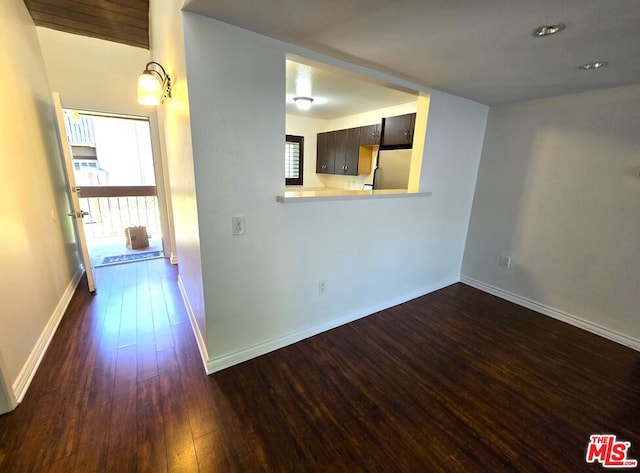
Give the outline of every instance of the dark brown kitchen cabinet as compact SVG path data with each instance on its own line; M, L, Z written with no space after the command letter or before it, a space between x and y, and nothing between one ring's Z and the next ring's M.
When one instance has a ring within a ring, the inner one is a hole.
M335 153L335 132L317 133L317 154L316 173L326 173L330 174L334 173Z
M364 126L360 128L360 145L370 146L373 145L379 145L380 141L380 124L373 124L375 125Z
M334 172L335 174L352 175L358 175L359 148L360 144L360 128L353 128L349 129L336 131L336 150Z
M345 130L339 130L332 132L335 136L335 147L334 174L343 174L345 165L347 146L347 134L348 130L344 129Z
M386 149L392 149L411 148L412 146L416 113L384 118L382 124L381 148Z
M347 143L346 166L344 174L351 175L358 175L359 150L361 135L361 128L352 128L348 130L347 139Z
M359 153L360 139L360 128L353 128L320 133L317 134L317 153L316 172L327 174L354 175L358 174Z

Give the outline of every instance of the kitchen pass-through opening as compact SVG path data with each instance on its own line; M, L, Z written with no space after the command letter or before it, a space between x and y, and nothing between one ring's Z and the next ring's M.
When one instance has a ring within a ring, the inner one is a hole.
M285 132L287 137L294 135L300 139L302 150L293 166L290 153L285 152L285 192L315 192L322 194L337 192L343 195L364 190L381 190L400 193L419 192L430 96L426 91L413 90L381 78L323 63L289 53L286 59L286 85ZM297 106L302 99L306 99L304 108ZM297 173L298 180L292 180L290 174ZM288 137L284 150L289 150Z

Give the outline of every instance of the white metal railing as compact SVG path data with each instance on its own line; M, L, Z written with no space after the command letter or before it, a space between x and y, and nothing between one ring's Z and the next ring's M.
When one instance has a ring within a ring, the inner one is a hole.
M158 203L157 196L120 196L118 197L80 197L81 210L88 212L83 221L88 239L110 238L116 236L123 236L126 227L145 225L150 236L161 234Z

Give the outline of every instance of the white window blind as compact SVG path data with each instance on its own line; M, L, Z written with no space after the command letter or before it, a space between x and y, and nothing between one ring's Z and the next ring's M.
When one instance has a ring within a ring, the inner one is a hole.
M285 146L285 183L288 185L303 185L303 159L304 139L302 136L290 135L286 135Z
M299 143L295 142L285 142L285 178L300 178L300 160L299 162L300 148Z

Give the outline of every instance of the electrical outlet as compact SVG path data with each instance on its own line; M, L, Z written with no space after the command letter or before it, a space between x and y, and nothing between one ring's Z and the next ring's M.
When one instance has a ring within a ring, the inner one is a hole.
M327 290L327 280L325 279L318 281L318 294L321 295L325 294Z
M242 216L235 216L233 217L232 218L232 233L234 236L238 236L246 234L245 233L245 218Z
M506 269L510 269L511 267L511 257L503 255L500 255L499 258L498 264L502 267Z

